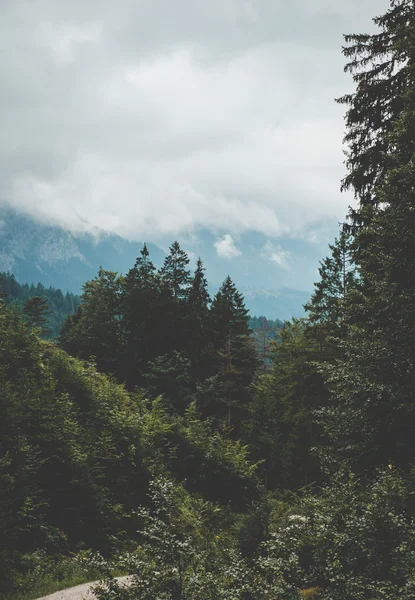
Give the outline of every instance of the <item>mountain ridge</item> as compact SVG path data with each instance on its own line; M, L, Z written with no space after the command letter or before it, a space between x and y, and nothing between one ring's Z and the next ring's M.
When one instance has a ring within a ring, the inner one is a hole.
M44 224L33 219L8 209L2 209L0 213L0 271L13 273L20 283L41 283L46 287L52 286L76 294L81 293L83 283L95 276L101 266L105 269L125 273L132 267L144 243L127 240L115 234L103 231L97 235L86 233L75 234L59 226ZM309 299L309 293L292 288L283 288L267 289L238 283L238 288L244 293L247 305L252 315L263 315L268 318L285 320L295 316L299 317L304 316L303 304ZM159 268L162 264L166 253L158 246L150 242L146 242L153 262ZM216 293L221 281L217 280L208 271L209 287L212 294ZM232 278L232 268L228 269Z

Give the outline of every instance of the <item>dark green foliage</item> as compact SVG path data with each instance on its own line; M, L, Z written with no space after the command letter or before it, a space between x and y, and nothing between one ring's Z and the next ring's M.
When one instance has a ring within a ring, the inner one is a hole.
M144 376L145 385L151 397L162 395L172 412L176 413L183 414L185 407L189 404L189 400L192 389L192 382L190 374L190 361L184 357L181 353L175 351L170 355L160 356L147 364L146 373Z
M1 366L1 458L3 462L2 481L6 481L8 492L1 495L7 507L9 501L12 517L5 520L4 526L10 530L3 538L14 549L28 551L40 548L51 550L62 550L81 542L91 545L109 545L108 535L122 516L114 509L122 496L125 503L130 493L139 494L137 487L143 479L140 456L127 449L138 433L133 431L127 417L129 401L124 391L97 373L94 367L85 367L52 346L44 345L27 329L18 316L7 312L1 325L2 347Z
M310 317L304 343L319 343L310 366L317 375L321 374L330 396L310 413L314 429L317 421L321 435L318 454L322 469L329 482L318 495L307 495L303 505L285 527L277 528L275 538L267 544L265 563L271 578L275 577L280 562L292 559L295 569L284 577L287 582L317 590L319 598L345 600L351 598L414 598L413 478L415 410L414 393L415 386L413 358L415 299L414 187L415 119L415 8L412 1L393 0L387 14L375 20L381 29L380 34L347 36L346 57L353 59L346 69L354 72L357 92L342 99L350 106L347 116L349 151L347 164L350 171L343 184L354 189L359 205L351 213L352 221L332 248L332 256L325 260L320 271L321 280L308 307ZM262 425L277 413L272 433L281 429L285 417L273 409L266 411L272 393L284 387L284 372L278 371L280 377L266 387L267 378L260 379ZM303 378L295 371L285 380L291 390ZM263 454L267 458L279 444L275 440ZM342 470L355 472L346 477L336 476ZM301 389L297 389L292 399L301 399ZM287 361L291 368L295 363L295 353ZM285 360L281 356L277 363L280 369ZM263 428L257 427L260 441ZM349 256L353 269L347 269Z
M402 477L391 468L377 474L370 484L360 484L351 473L337 474L329 486L324 486L319 496L308 493L295 504L286 516L271 527L271 539L263 544L263 553L257 564L257 570L270 584L285 566L284 581L298 589L302 587L319 590L317 598L324 600L344 600L357 599L392 600L399 598L410 600L414 598L414 523L406 511L408 489Z
M61 330L60 339L61 346L75 355L85 359L92 357L96 359L99 369L105 372L116 372L118 356L121 350L122 337L121 308L121 282L116 273L100 269L97 277L84 285L84 289L81 299L81 304L76 315L68 317Z
M244 502L256 497L259 490L254 467L250 464L246 448L211 429L210 422L202 423L194 409L186 409L184 417L175 418L157 402L149 403L139 395L130 395L120 386L98 372L93 364L81 363L50 343L42 342L24 322L16 309L7 309L3 302L0 306L0 479L0 527L1 595L10 589L11 599L16 596L15 585L31 578L20 575L27 568L21 556L42 550L48 555L62 555L85 546L109 553L116 548L132 545L137 525L132 511L144 502L151 473L173 475L196 493L228 507L230 501L237 510L244 510ZM176 402L188 384L169 373L170 365L160 360L149 374L153 373L159 383ZM173 359L186 370L187 360L178 354Z
M23 313L27 322L31 327L38 328L40 331L42 336L45 336L49 331L46 326L48 314L51 314L47 298L43 298L39 296L34 296L25 301L23 308Z
M248 311L245 307L243 298L236 288L230 277L228 276L213 299L210 316L212 329L214 333L214 342L216 350L223 348L227 342L230 333L231 337L239 336L245 336L250 333Z
M187 299L186 316L183 325L186 338L186 354L191 360L191 367L193 375L199 380L208 374L208 367L212 360L212 355L213 349L212 345L211 332L209 328L209 309L211 300L208 291L208 286L202 261L199 257L196 267Z
M378 188L383 183L390 167L393 141L390 135L405 108L407 91L412 79L414 8L412 0L392 0L390 9L383 15L373 20L380 30L374 34L345 35L346 46L343 52L348 61L344 71L351 73L357 89L353 94L347 94L337 101L349 107L346 116L347 131L345 139L349 147L347 158L348 173L343 182L343 187L354 191L359 201L359 208L351 211L354 222L363 223L369 219L372 209L379 206Z
M280 334L280 342L273 345L271 367L268 373L259 378L254 387L253 400L249 408L249 417L246 422L245 428L254 459L263 461L259 471L268 487L295 490L321 478L317 461L310 450L319 442L321 431L316 425L312 410L327 404L327 389L315 363L321 358L318 344L306 336L306 324L301 320L295 320L291 323L286 323Z
M105 600L110 597L146 600L161 598L181 600L221 598L228 599L243 599L250 587L247 564L241 557L233 541L221 527L221 520L213 506L196 498L189 497L182 488L175 486L169 479L161 478L152 482L150 490L151 508L143 508L138 511L142 541L137 550L126 557L122 562L123 567L135 575L130 588L126 593L112 578L108 580L95 591L99 600Z
M99 370L113 374L131 390L138 386L148 389L152 396L164 395L172 410L182 414L194 393L204 416L214 416L217 426L226 420L229 425L238 426L246 410L250 397L250 390L257 364L257 358L251 333L248 314L242 297L228 276L211 305L202 261L198 260L192 279L187 268L189 260L178 244L174 243L162 269L157 274L145 245L133 268L123 277L101 269L97 278L85 284L80 307L76 315L71 315L63 325L60 337L61 346L74 355L86 359L92 356L96 360ZM208 380L214 383L215 392L210 396L203 392L209 385Z
M203 264L200 258L198 258L193 278L191 284L187 300L188 300L189 312L202 321L207 314L210 302L210 297L208 291L208 285Z
M413 355L415 295L415 224L413 212L415 175L413 161L415 146L415 94L414 90L415 48L414 34L415 10L412 2L393 2L391 10L377 21L383 30L381 34L366 37L363 45L350 51L365 62L360 67L367 73L368 85L388 123L384 131L377 134L383 152L373 154L373 171L379 174L370 185L376 201L368 208L361 197L359 207L371 218L354 233L355 256L358 262L360 282L358 289L346 296L347 309L352 318L348 338L343 345L344 359L328 368L326 374L336 406L323 411L321 417L337 456L351 461L355 469L363 473L392 462L407 471L413 462L414 453L413 430L415 424ZM395 56L394 74L389 73L384 83L375 85L372 80L378 53L387 43L390 54L385 57L388 61ZM386 88L399 111L386 114L388 104L382 94ZM356 131L360 124L359 115L350 112L348 118L351 131ZM367 98L361 83L354 99L362 107ZM355 155L355 165L366 170L365 155ZM367 59L365 48L369 45L373 51ZM357 193L361 193L358 183L351 179Z
M171 245L169 254L165 259L164 264L160 271L160 273L163 283L171 290L173 297L176 301L182 300L186 300L189 294L191 280L189 268L188 270L189 259L187 255L180 247L179 243L176 241Z
M5 273L0 273L0 297L8 304L16 303L21 307L28 300L34 297L46 298L48 302L49 312L46 316L45 329L45 337L52 339L56 339L59 334L61 326L67 316L76 313L80 302L79 297L73 294L68 293L64 294L60 289L46 288L39 282L36 287L34 284L19 284L13 275Z
M123 330L122 351L122 364L120 370L121 379L125 380L130 388L143 383L143 376L148 362L163 354L170 352L175 348L172 339L173 328L171 321L173 302L172 294L169 288L163 285L162 281L150 259L146 244L143 249L134 266L124 278L122 286L122 326Z
M213 300L209 318L214 353L212 363L212 372L216 389L210 398L204 394L204 400L202 404L205 414L227 422L228 426L238 427L245 413L250 397L250 387L253 381L257 365L257 357L249 323L248 311L245 307L243 297L237 290L230 277L228 276L215 296Z
M309 331L320 343L329 337L343 338L346 333L348 318L347 312L350 307L350 298L353 290L357 288L358 282L357 269L353 258L352 236L344 228L333 245L330 245L331 255L322 261L319 270L320 279L315 285L315 290L309 302L304 307L308 313L308 317L311 327Z

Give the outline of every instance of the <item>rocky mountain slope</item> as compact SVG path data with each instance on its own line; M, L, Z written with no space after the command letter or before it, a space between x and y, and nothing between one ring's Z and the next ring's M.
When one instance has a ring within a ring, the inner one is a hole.
M95 275L100 266L110 270L124 272L132 266L142 247L141 242L131 242L120 237L102 232L98 237L87 234L76 236L70 232L55 226L48 226L26 217L10 212L0 213L0 271L13 272L19 282L40 282L46 287L51 286L79 294L83 283ZM149 248L155 263L162 263L164 256L163 251L155 245L149 244Z

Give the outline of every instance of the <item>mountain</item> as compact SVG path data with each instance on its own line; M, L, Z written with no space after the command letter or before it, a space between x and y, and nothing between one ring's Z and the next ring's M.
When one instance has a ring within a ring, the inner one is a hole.
M142 247L142 242L133 242L116 235L101 231L94 235L88 233L76 235L56 225L47 225L30 218L6 209L0 210L0 272L9 272L14 274L20 283L41 283L46 287L50 286L77 294L81 292L83 283L96 275L100 266L106 269L124 273L132 267ZM212 252L213 244L208 238L196 250L204 260L211 285L210 290L213 295L228 272L245 296L246 304L252 315L263 315L268 318L285 320L295 316L304 316L303 304L309 299L310 293L286 286L269 289L260 283L265 281L266 270L264 264L259 268L252 259L252 265L242 261L228 261L220 263ZM157 267L162 266L166 252L155 244L147 242L151 258ZM185 250L189 250L189 244L184 240L180 240ZM190 247L190 256L194 257L196 253ZM263 269L263 277L257 276ZM250 281L249 287L244 283Z
M102 231L98 237L90 234L76 235L57 226L49 226L10 211L1 211L0 216L0 272L12 272L20 283L40 282L46 287L51 286L75 293L80 293L84 282L95 276L100 266L106 269L123 272L131 268L142 247L142 242L132 242ZM147 244L155 264L161 264L164 259L164 251L152 244Z

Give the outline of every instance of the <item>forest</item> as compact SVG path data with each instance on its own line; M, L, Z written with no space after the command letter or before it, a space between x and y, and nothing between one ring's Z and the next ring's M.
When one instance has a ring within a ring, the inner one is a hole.
M40 335L45 338L50 339L56 339L59 335L60 329L67 316L76 312L79 306L80 301L78 296L69 292L63 293L60 289L56 289L52 287L46 288L40 283L36 285L26 283L20 284L16 279L14 275L6 272L0 273L0 296L5 304L9 306L14 305L21 308L25 318L29 324L41 327Z
M85 283L79 306L73 305L61 326L58 340L46 339L46 293L37 291L31 304L0 299L0 599L29 600L82 581L101 580L95 591L98 600L311 600L415 600L415 351L415 8L413 0L392 0L387 13L375 19L376 33L346 35L343 53L356 90L337 100L346 110L346 174L341 187L354 193L355 201L319 269L319 278L306 308L308 317L279 324L250 319L243 297L229 276L211 299L202 259L192 272L186 252L174 241L161 269L156 271L146 246L125 276L101 268L96 277ZM125 590L113 578L119 574L133 574L131 586Z

